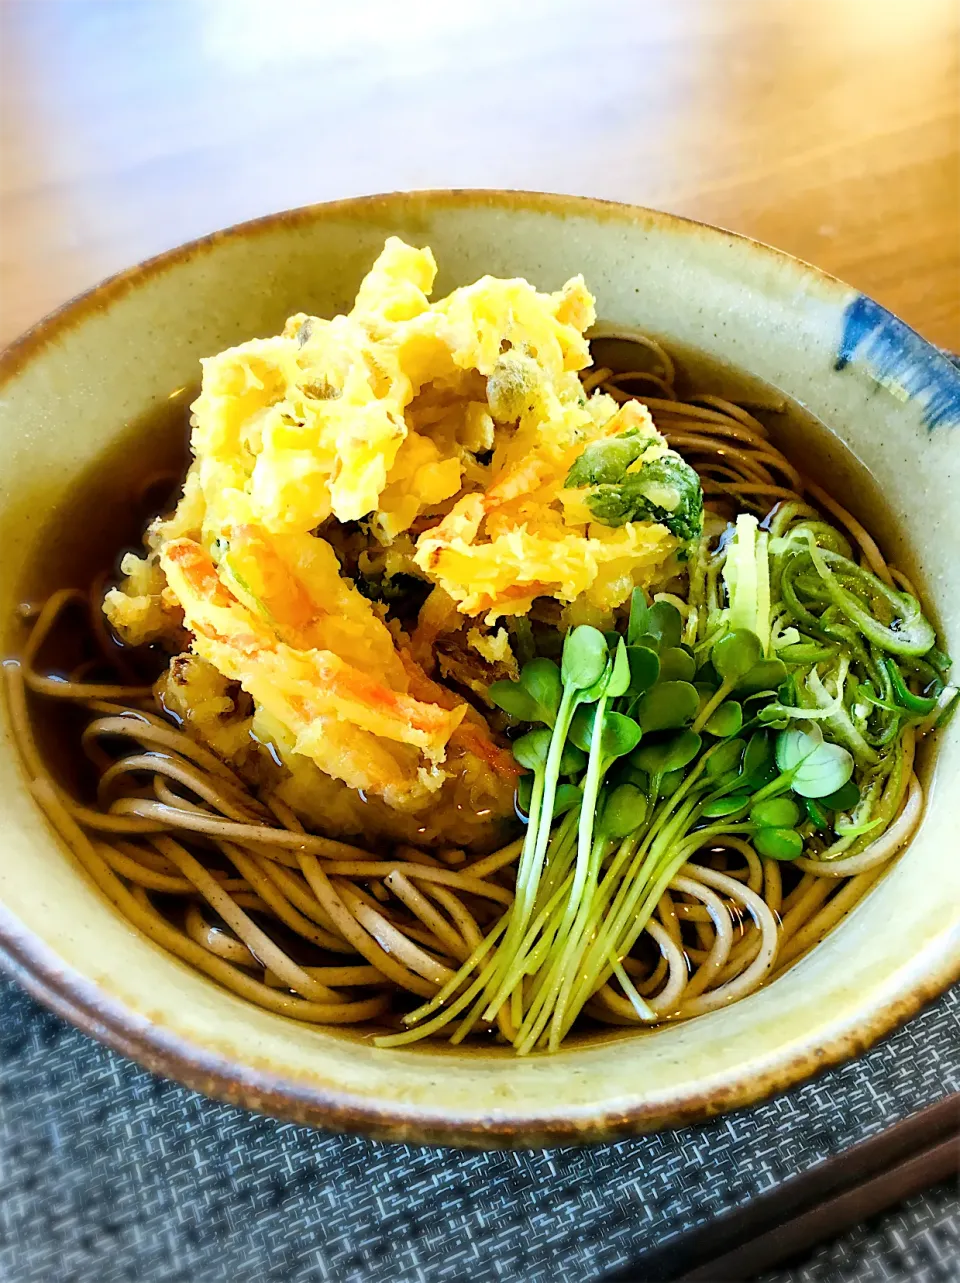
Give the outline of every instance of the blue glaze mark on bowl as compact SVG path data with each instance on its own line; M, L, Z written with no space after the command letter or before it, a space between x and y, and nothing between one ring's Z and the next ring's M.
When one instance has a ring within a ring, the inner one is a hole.
M903 401L914 398L922 404L925 423L929 430L942 426L960 426L960 371L949 356L940 352L895 316L872 300L860 295L849 304L844 314L843 331L834 369L841 371L856 357L860 357L875 380Z

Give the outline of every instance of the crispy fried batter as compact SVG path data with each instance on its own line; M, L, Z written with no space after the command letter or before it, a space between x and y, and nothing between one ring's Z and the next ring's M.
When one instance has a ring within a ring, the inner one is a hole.
M331 810L325 824L346 832L361 819L381 831L423 829L459 843L512 812L516 771L511 754L463 692L481 708L489 682L517 672L506 632L494 628L497 616L529 613L535 596L604 612L662 573L678 544L662 525L636 521L615 529L595 525L578 492L563 487L571 464L587 443L625 431L646 436L651 452L665 448L643 407L584 393L577 373L590 362L585 332L595 319L593 300L579 276L554 293L540 293L524 280L485 277L431 304L436 265L432 254L391 237L361 285L352 312L327 320L297 314L277 337L250 340L203 362L203 388L193 408L192 463L177 510L150 528L145 556L125 559L125 581L105 599L105 612L121 636L133 643L158 640L211 666L171 670L168 695L225 757L241 754L238 736L264 735L288 771L287 787L302 810L316 811L310 788ZM253 700L253 720L244 732L225 711L228 690L213 691L211 671ZM419 578L428 596L408 637L422 593L403 612L401 598ZM338 784L317 789L317 773Z

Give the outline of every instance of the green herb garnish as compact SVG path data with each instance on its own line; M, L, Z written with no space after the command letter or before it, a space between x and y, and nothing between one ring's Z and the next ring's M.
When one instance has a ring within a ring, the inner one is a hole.
M587 489L585 501L595 519L603 524L619 527L629 521L651 521L665 526L680 540L686 542L697 539L702 531L703 499L699 476L680 456L670 451L644 462L642 457L651 445L650 438L629 429L621 435L588 444L570 469L565 482L566 488Z
M611 977L616 977L641 1021L655 1018L622 966L670 882L690 856L734 834L767 860L826 859L863 849L893 819L896 791L885 786L904 769L903 732L912 724L944 719L956 692L946 684L950 660L934 647L934 633L913 597L890 588L849 558L844 535L789 505L773 514L768 531L743 514L712 555L701 545L688 564L690 588L686 615L667 599L650 602L636 589L622 630L573 629L563 638L561 663L527 654L517 682L495 682L489 697L529 731L514 742L515 757L529 772L518 789L517 810L527 823L514 904L463 972L471 980L453 1007L471 1003L453 1038L458 1041L476 1022L508 1014L514 1046L521 1055L539 1047L555 1050L584 1006ZM684 540L698 537L702 500L683 463L668 455L644 463L645 437L629 433L587 447L571 469L566 484L587 489L587 503L600 521L661 520Z

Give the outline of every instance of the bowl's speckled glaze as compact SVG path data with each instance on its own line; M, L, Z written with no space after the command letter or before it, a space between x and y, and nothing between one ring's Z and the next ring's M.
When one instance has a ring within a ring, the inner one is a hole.
M433 247L440 265L438 294L486 273L525 276L546 290L583 271L605 322L635 325L776 385L821 419L873 474L900 529L887 553L910 557L953 654L960 654L960 576L956 514L960 499L960 375L947 358L878 306L806 264L735 235L647 210L575 198L508 192L433 192L363 198L272 216L195 242L114 278L42 322L0 358L0 590L1 648L9 654L22 565L34 558L42 530L81 475L126 428L197 378L197 359L250 336L275 333L292 311L329 314L349 308L359 279L389 233ZM497 1049L377 1051L364 1037L342 1037L255 1009L210 983L142 938L98 895L52 835L28 792L8 734L0 750L0 946L20 982L68 1019L149 1067L209 1094L295 1120L402 1140L486 1146L529 1146L605 1139L703 1117L757 1100L864 1048L960 976L960 845L956 788L960 772L960 718L941 737L922 827L908 851L837 930L782 978L739 1004L689 1023L519 1060Z

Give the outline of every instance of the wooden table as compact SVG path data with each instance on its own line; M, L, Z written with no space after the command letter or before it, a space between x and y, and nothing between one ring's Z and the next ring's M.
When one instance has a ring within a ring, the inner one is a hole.
M875 296L937 343L960 347L960 7L955 0L350 0L1 0L0 340L7 340L51 308L108 273L209 230L280 208L359 193L407 187L505 186L585 193L660 207L748 233L811 260Z

